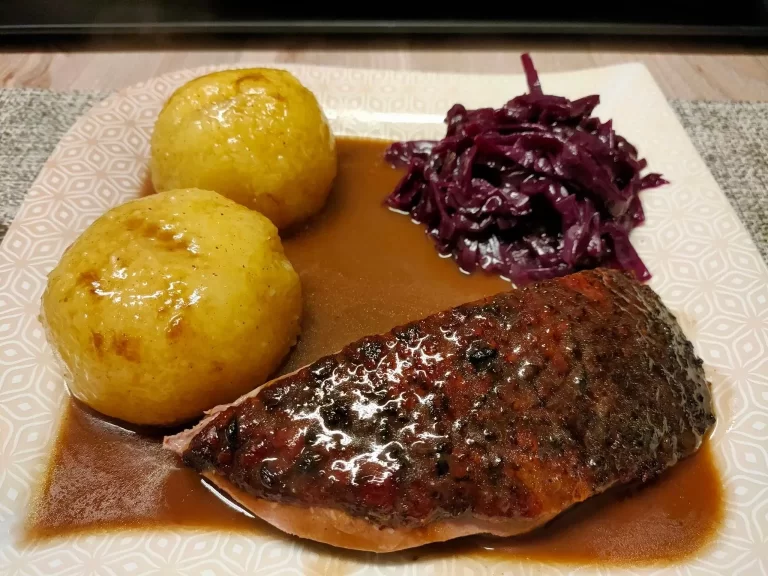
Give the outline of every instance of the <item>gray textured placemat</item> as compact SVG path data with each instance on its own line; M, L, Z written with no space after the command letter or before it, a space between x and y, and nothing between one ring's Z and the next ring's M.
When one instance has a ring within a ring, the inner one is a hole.
M695 101L673 101L672 105L702 158L752 236L764 260L768 263L768 103L717 102Z
M764 259L768 262L768 139L768 103L725 103L694 101L673 101L672 105L709 168L751 234ZM2 238L33 180L59 140L76 118L107 94L90 92L66 93L32 89L0 89L0 239Z
M105 93L91 92L58 92L34 89L0 89L0 240L2 239L36 176L60 139L77 118L99 101L106 97Z

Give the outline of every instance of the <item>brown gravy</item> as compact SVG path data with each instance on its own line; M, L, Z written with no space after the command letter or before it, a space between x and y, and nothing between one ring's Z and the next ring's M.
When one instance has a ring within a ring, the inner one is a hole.
M339 139L339 176L326 208L316 219L283 239L287 254L301 276L305 300L302 338L280 372L289 372L366 334L387 331L394 325L509 288L507 283L490 275L463 275L451 260L439 258L422 227L383 207L382 202L401 176L382 161L385 142ZM33 541L83 532L123 529L198 527L289 538L227 504L190 470L180 467L175 456L161 448L162 433L156 431L128 430L107 421L72 401L66 404L48 470L24 530L24 539ZM696 553L712 539L723 516L722 486L708 444L701 451L641 489L610 492L573 509L534 533L513 539L470 538L444 545L435 545L395 555L404 560L451 554L583 563L644 564L676 560ZM323 546L314 546L320 551L343 554Z

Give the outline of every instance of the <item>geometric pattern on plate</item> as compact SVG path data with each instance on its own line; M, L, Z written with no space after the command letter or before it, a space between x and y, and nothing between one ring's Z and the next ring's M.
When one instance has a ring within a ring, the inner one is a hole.
M46 462L66 390L36 317L45 279L67 245L102 212L136 195L146 175L150 133L161 104L178 85L214 67L170 73L119 91L89 111L66 134L38 176L0 248L0 574L314 574L458 574L474 576L508 573L531 575L589 574L594 568L543 565L522 561L482 560L465 557L430 559L417 562L364 555L360 561L311 548L291 538L267 539L200 530L84 535L21 548L15 547L11 530L23 520L32 490ZM715 542L696 558L676 567L600 568L599 574L768 574L768 268L647 70L641 64L621 66L541 76L545 92L574 98L598 92L602 99L596 113L603 119L613 118L616 130L637 146L652 168L670 180L671 185L642 193L647 223L633 232L631 240L654 276L650 284L675 314L703 360L713 387L718 419L712 443L726 486L726 521ZM456 101L469 107L497 106L526 89L522 76L481 76L284 65L316 93L337 133L397 139L439 137L444 113Z

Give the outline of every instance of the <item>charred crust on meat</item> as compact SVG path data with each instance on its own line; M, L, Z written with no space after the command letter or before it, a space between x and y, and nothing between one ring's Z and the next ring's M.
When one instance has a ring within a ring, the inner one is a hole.
M268 387L261 392L258 397L260 398L262 404L269 410L275 410L280 407L283 397L281 390Z
M380 442L386 443L393 439L393 431L388 417L383 417L379 422L377 426L377 436Z
M378 361L381 356L382 352L382 345L380 342L372 340L365 340L359 349L364 358L368 360L370 363L374 364Z
M579 392L583 394L587 391L588 387L588 378L586 372L582 370L576 373L573 378L573 383L577 388Z
M225 437L228 445L232 451L236 450L238 446L238 426L239 428L238 417L236 413L231 419L225 430Z
M259 478L262 486L268 490L271 490L277 487L279 480L278 474L275 472L270 470L268 464L261 464L259 471Z
M492 362L497 356L498 354L497 350L482 340L476 340L469 345L466 356L468 360L477 371L488 370Z
M297 463L297 466L302 473L312 473L316 471L323 458L321 454L316 452L304 449Z
M449 462L443 454L439 454L437 459L436 466L436 470L437 476L443 476L449 473L450 469Z
M519 364L519 367L517 371L517 375L520 380L527 383L533 382L536 377L540 371L540 367L536 364L534 364L529 361L524 361Z
M335 402L320 409L320 414L327 427L331 428L344 429L350 424L350 410L349 406L340 402Z
M330 377L338 363L333 357L327 357L319 360L309 366L309 372L316 381L322 381Z
M420 336L420 332L419 327L415 324L410 324L405 326L394 329L394 334L396 338L406 344L413 344L418 341Z
M498 317L502 315L501 307L498 303L494 302L490 302L490 303L480 306L479 309L480 314L493 317Z
M487 456L486 461L488 468L492 469L496 469L500 468L503 463L503 457L497 454Z

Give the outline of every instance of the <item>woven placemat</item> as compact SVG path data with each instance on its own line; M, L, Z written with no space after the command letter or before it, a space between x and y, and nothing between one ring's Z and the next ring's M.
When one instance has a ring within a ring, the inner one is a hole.
M751 234L764 259L768 264L768 137L768 103L729 103L694 101L673 101L672 105L705 162ZM58 141L79 115L105 97L106 93L88 92L65 93L33 89L0 89L0 238L2 238L30 186Z
M80 115L107 96L104 92L58 92L34 89L0 89L0 240L4 236L11 222L22 203L27 191L60 139Z

